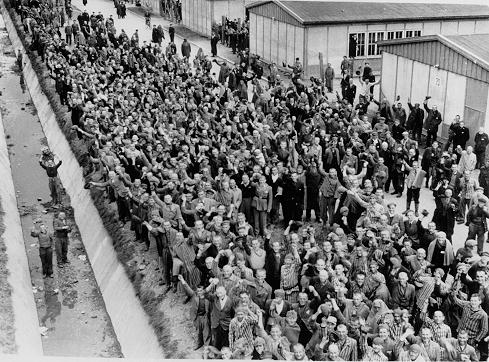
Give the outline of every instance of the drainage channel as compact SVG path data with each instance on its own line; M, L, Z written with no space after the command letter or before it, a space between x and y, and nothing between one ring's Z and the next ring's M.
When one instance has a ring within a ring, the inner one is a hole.
M0 104L14 182L32 283L32 289L37 308L44 355L56 356L99 357L122 357L121 349L115 333L74 220L69 198L65 195L61 209L51 209L47 175L38 163L41 147L47 143L30 96L24 85L24 79L16 64L15 53L5 28L4 19L0 16ZM65 211L74 229L71 233L68 254L69 264L62 269L57 269L55 256L53 256L54 279L43 279L41 265L36 240L29 235L34 219L41 218L52 231L52 219L59 210Z

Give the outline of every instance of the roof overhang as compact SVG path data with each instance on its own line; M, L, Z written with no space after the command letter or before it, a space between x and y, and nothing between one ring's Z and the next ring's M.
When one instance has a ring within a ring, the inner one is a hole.
M489 71L489 59L484 59L477 55L473 53L469 50L448 38L440 34L436 35L430 35L418 37L389 40L378 41L377 45L381 48L381 51L384 46L390 46L419 43L437 41L465 57L469 60L485 69L485 70Z

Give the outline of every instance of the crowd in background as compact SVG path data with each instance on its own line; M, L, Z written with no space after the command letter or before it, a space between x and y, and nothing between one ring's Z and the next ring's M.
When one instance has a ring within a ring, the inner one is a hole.
M247 58L234 67L222 62L218 76L211 74L212 62L200 49L192 60L187 45L178 52L174 42L141 42L137 33L130 35L116 30L111 17L83 12L74 19L69 37L50 2L33 0L14 3L32 40L32 48L46 63L62 103L70 107L73 136L87 146L85 169L89 186L105 194L109 203L116 203L120 224L134 231L135 236L158 261L162 284L175 291L185 290L198 337L195 348L202 348L204 358L238 359L408 361L487 360L489 295L488 254L483 251L487 229L489 164L484 158L489 138L483 129L472 135L459 117L451 123L449 141L443 145L436 141L442 116L427 95L423 105L396 98L393 103L371 97L376 84L366 63L359 77L361 87L355 87L352 71L345 71L336 97L326 96L319 80L304 81L299 58L292 66L292 81L282 79L272 64L268 83L249 70ZM437 205L433 215L425 211L419 196L423 188L431 189ZM464 246L456 250L452 244L456 222L468 225ZM406 199L405 212L399 214L396 203L386 203L387 192ZM424 129L426 149L420 149Z
M233 50L233 54L244 51L249 48L249 20L242 21L242 19L233 19L233 20L226 18L225 24L219 24L216 28L214 33L223 35L222 43Z

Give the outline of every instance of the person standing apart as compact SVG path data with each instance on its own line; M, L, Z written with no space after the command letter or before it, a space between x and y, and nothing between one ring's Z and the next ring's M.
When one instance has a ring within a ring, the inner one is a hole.
M60 212L57 217L53 219L53 226L55 233L55 247L57 259L57 264L59 268L63 268L63 264L68 264L69 262L67 258L68 246L69 241L68 238L68 233L71 232L71 226L67 223L66 216L64 212Z
M170 23L170 25L168 29L170 40L171 43L174 43L175 32L175 28L174 28L172 23Z
M212 57L216 57L217 55L217 46L219 39L220 39L218 34L216 32L212 32L211 40L211 51Z
M46 171L49 181L49 187L52 199L52 203L54 206L58 205L61 201L60 190L60 181L58 175L57 169L61 166L62 162L60 159L56 164L53 156L46 160L41 156L39 163Z
M191 54L191 46L187 39L184 39L183 43L181 45L181 52L183 57L189 59Z
M333 67L332 68L331 63L328 63L325 72L324 76L325 84L326 89L327 87L328 92L332 92L333 88L333 82L335 75L335 73Z
M34 226L31 231L31 237L37 237L39 242L39 253L42 265L43 277L46 278L53 278L53 274L52 257L53 252L52 248L53 244L53 239L52 234L47 230L46 225L39 219L34 222Z

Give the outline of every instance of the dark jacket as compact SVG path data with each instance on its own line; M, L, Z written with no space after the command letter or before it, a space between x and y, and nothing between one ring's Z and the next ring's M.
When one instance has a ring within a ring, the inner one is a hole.
M409 130L421 129L423 123L424 117L424 113L423 109L419 108L415 108L411 103L408 103L409 109L410 109L410 113L408 119L406 123L406 128Z
M191 44L186 41L182 43L181 48L182 56L187 57L187 58L190 57L191 51Z
M438 130L439 125L442 123L442 118L441 113L437 110L431 109L428 107L426 103L425 102L424 107L427 113L427 117L424 124L424 128L429 132L432 133L436 133Z
M211 308L211 312L210 316L211 328L216 328L220 326L225 330L229 330L229 326L230 322L234 316L234 311L232 299L228 295L224 308L221 309L220 303L219 299L215 296L210 296Z

